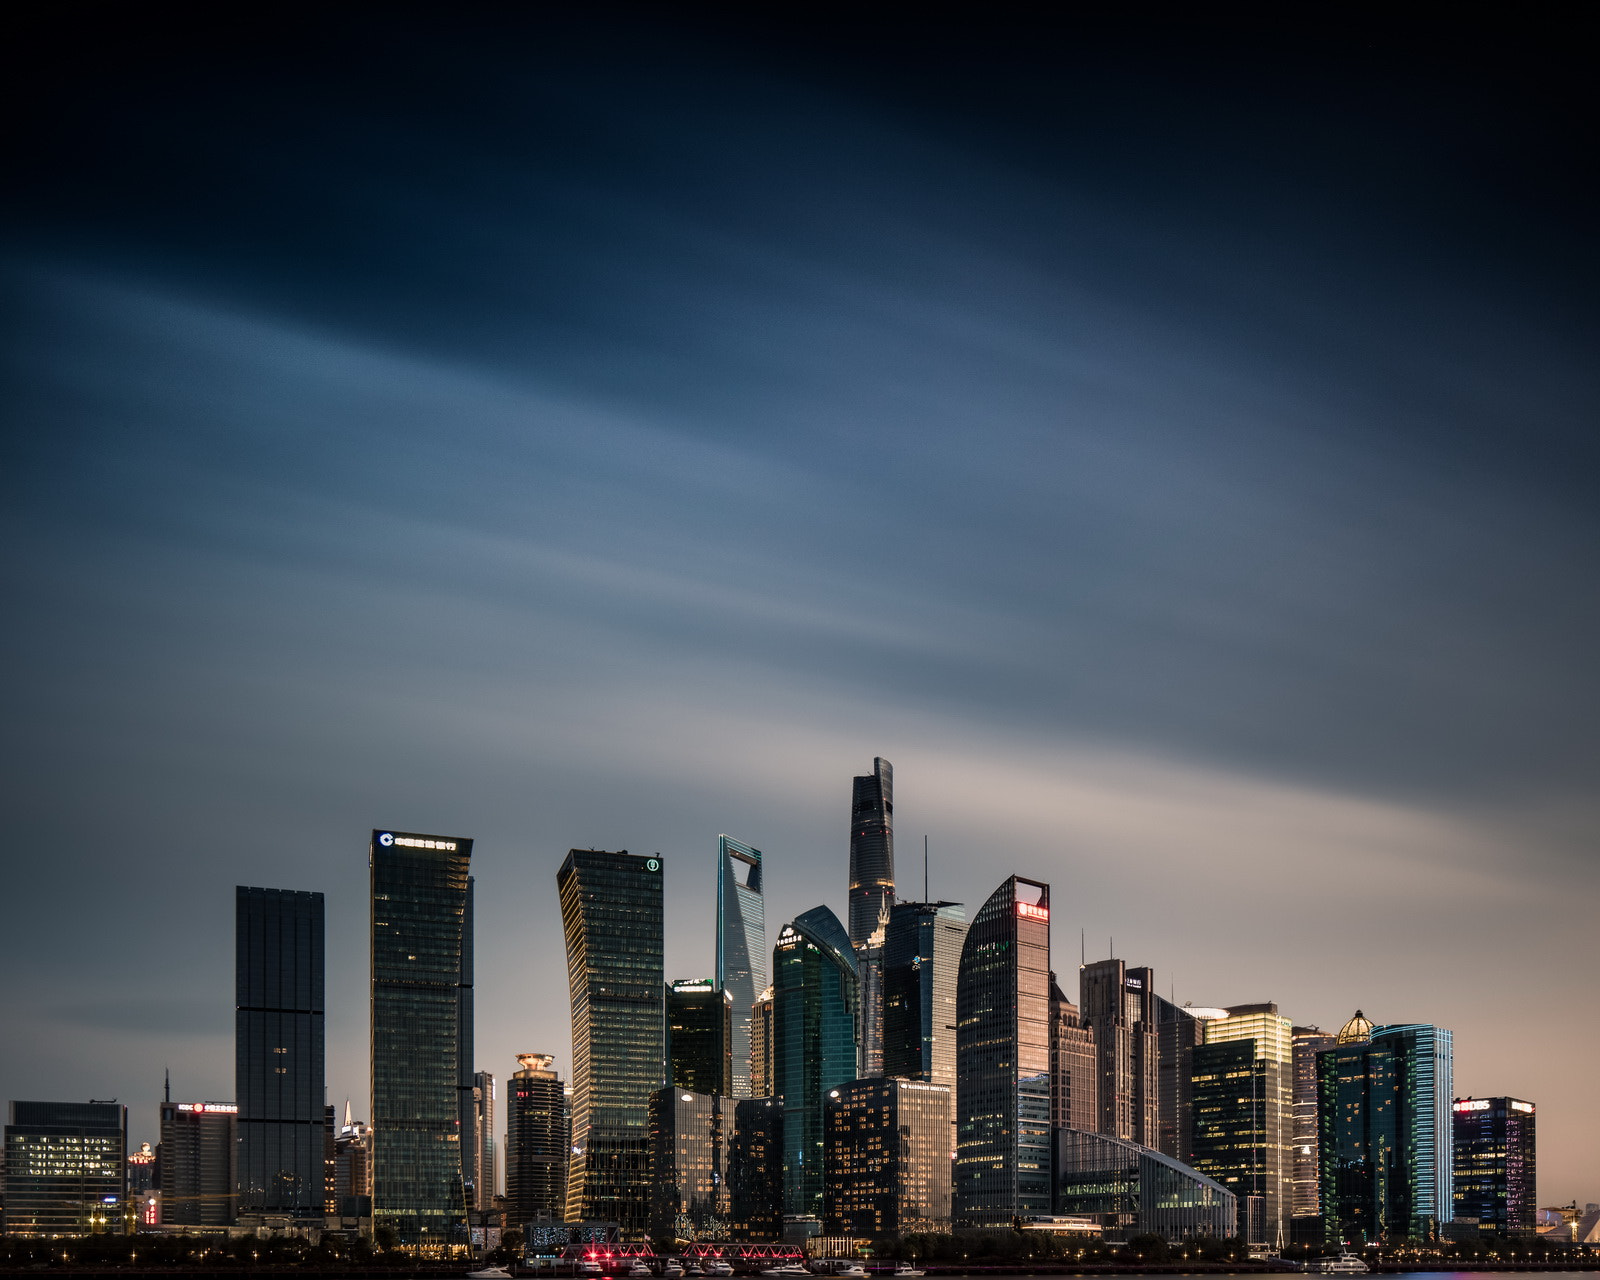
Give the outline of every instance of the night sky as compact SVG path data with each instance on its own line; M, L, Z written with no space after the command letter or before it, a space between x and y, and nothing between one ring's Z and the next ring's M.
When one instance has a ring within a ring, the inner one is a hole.
M1447 27L1318 11L1318 27L1216 18L1209 7L1049 22L1020 10L670 9L169 8L56 3L11 30L3 449L5 841L0 967L0 1098L121 1098L139 1139L153 1139L163 1068L182 1098L232 1098L233 885L323 890L329 897L329 1100L366 1111L366 839L374 825L476 838L479 1063L503 1079L529 1050L571 1057L555 871L569 846L661 852L667 865L667 977L709 974L718 832L767 851L769 931L818 902L844 911L851 775L894 762L902 894L919 897L926 834L933 895L978 904L1010 872L1051 882L1056 966L1070 992L1080 948L1154 966L1165 991L1204 1006L1271 1000L1299 1024L1431 1021L1455 1031L1457 1093L1527 1097L1540 1106L1540 1203L1600 1200L1596 889L1600 816L1600 534L1592 40L1578 30L1453 15Z

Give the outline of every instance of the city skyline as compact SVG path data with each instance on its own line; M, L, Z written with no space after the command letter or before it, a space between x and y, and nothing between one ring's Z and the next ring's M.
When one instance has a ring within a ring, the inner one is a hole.
M1571 1013L1593 1003L1599 625L1595 309L1585 41L1463 13L1449 27L1333 15L1308 42L1287 11L1255 19L1195 9L1165 25L1064 12L1065 32L1004 15L832 27L822 14L753 9L726 25L661 11L450 13L327 14L312 37L282 9L232 16L36 6L16 34L25 121L0 237L8 384L0 427L7 714L0 721L10 795L0 954L0 1097L123 1100L135 1143L154 1140L164 1068L179 1099L234 1098L234 886L323 895L327 1103L368 1109L367 830L456 831L474 839L476 1052L463 1069L506 1080L530 1049L572 1064L562 972L555 875L566 850L593 846L662 858L665 977L713 973L718 832L760 848L766 936L821 903L847 923L850 782L893 760L898 893L979 908L1004 874L1053 885L1055 974L1072 1001L1079 955L1146 968L1162 997L1217 1008L1274 1002L1295 1027L1432 1025L1453 1031L1455 1092L1538 1105L1541 1201L1600 1196L1600 1126L1589 1084L1600 1027ZM61 945L64 918L95 947Z

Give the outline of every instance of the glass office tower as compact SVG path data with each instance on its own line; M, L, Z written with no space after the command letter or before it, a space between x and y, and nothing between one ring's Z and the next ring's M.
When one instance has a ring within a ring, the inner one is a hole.
M830 1090L825 1111L826 1158L823 1235L894 1241L904 1234L948 1232L950 1227L951 1167L949 1144L952 1098L949 1086L889 1078L859 1079Z
M765 938L761 851L725 835L719 836L716 948L716 985L728 994L731 1005L732 1096L740 1098L753 1096L750 1074L752 1009L767 985L767 953Z
M664 1084L663 863L658 855L571 849L557 875L567 954L572 1013L573 1061L572 1130L566 1209L567 1221L615 1221L629 1238L640 1238L649 1230L649 1096Z
M708 979L675 980L665 991L667 1031L667 1082L683 1089L723 1097L732 1096L733 1062L731 1051L733 1012L729 995Z
M1051 1214L1051 1146L1049 886L1014 876L1003 883L980 908L967 933L959 969L957 996L957 1141L953 1213L956 1227L1008 1226L1016 1216Z
M1205 1043L1192 1049L1192 1167L1231 1190L1244 1206L1247 1197L1262 1197L1261 1221L1241 1223L1248 1243L1280 1246L1287 1242L1291 1163L1289 1157L1291 1090L1292 1027L1272 1003L1232 1006L1225 1017L1204 1023Z
M1499 1233L1520 1232L1532 1233L1537 1226L1535 1116L1534 1104L1520 1099L1500 1097L1453 1101L1454 1212L1456 1219L1476 1219L1481 1232Z
M465 1243L466 1185L472 1175L473 1069L471 1046L472 981L470 839L374 829L370 848L372 1013L371 1038L374 1227L392 1229L401 1245L429 1248Z
M507 1092L506 1179L505 1209L507 1226L520 1228L536 1221L554 1222L564 1220L569 1144L563 1084L554 1068L552 1054L518 1054L519 1069L510 1079Z
M1375 1027L1359 1014L1339 1033L1337 1045L1318 1054L1320 1194L1326 1243L1363 1244L1425 1238L1453 1217L1453 1171L1451 1148L1452 1037L1450 1031L1420 1023Z
M1112 958L1080 966L1079 1012L1083 1023L1094 1031L1100 1065L1096 1091L1100 1114L1098 1132L1155 1148L1160 1142L1160 1045L1153 971L1148 968L1128 968L1123 960Z
M773 952L773 1091L784 1103L783 1134L784 1214L820 1218L822 1207L824 1141L823 1112L828 1091L856 1078L859 984L855 955L846 931L832 911L824 906L804 913L783 929Z
M296 1218L322 1217L324 1209L324 981L325 911L322 893L237 886L236 891L236 1070L238 1212L245 1216L268 1214Z
M222 1102L176 1103L166 1099L160 1106L160 1141L158 1163L160 1182L160 1212L162 1225L223 1227L234 1224L237 1217L238 1155L237 1104ZM317 1127L318 1167L313 1193L319 1212L322 1204L322 1119L320 1114Z
M1337 1037L1318 1028L1295 1026L1292 1031L1292 1092L1290 1134L1290 1243L1316 1245L1322 1244L1322 1229L1318 1150L1318 1089L1317 1058L1322 1051L1335 1046Z
M6 1236L71 1236L124 1230L124 1197L126 1193L127 1108L112 1102L61 1102L11 1101L4 1133L3 1199Z
M853 947L866 944L877 927L885 905L892 905L894 897L893 820L893 771L889 761L875 757L873 773L853 778L849 872L849 939Z
M967 930L964 910L958 903L942 902L898 902L891 908L883 954L883 1075L954 1086L956 1066L956 992L961 953Z
M734 1105L734 1132L729 1151L729 1174L731 1214L731 1239L738 1241L775 1241L782 1232L783 1198L783 1101L769 1096L737 1100Z
M728 1240L731 1224L729 1149L734 1119L735 1101L724 1097L693 1092L671 1084L652 1093L649 1100L651 1193L650 1233L653 1238L692 1242Z

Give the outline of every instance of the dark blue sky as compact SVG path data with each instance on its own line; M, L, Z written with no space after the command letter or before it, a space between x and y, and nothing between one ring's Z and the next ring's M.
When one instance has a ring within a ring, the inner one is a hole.
M567 1051L554 871L569 845L662 850L669 868L669 976L709 971L715 836L724 830L769 851L773 926L820 901L843 907L849 778L883 753L896 763L903 852L930 834L935 892L977 903L1009 871L1051 881L1062 973L1080 927L1203 1005L1273 999L1298 1022L1434 1020L1457 1031L1459 1090L1530 1097L1545 1111L1542 1199L1600 1198L1592 1006L1599 644L1591 47L1575 30L1332 20L1316 31L1154 15L1046 26L1022 15L590 11L588 16L129 10L63 5L19 33L22 130L1 264L9 301L4 462L6 738L12 831L6 870L3 1096L123 1096L148 1137L162 1065L186 1095L231 1095L231 885L247 881L330 893L333 1099L364 1091L364 839L373 824L476 836L480 897L480 1061L503 1076L517 1051Z

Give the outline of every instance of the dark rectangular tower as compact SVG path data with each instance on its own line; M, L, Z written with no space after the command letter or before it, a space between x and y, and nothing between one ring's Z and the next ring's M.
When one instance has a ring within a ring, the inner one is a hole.
M1515 1232L1533 1233L1537 1226L1535 1118L1535 1104L1507 1097L1455 1099L1452 1103L1454 1203L1456 1218L1476 1218L1481 1231L1503 1234Z
M472 1162L470 1135L473 1117L471 1031L471 839L374 830L370 849L372 1014L371 1035L374 1227L390 1227L403 1245L460 1244L467 1209L465 1188Z
M891 764L882 758L875 758L873 774L853 778L850 848L849 911L849 935L852 946L859 947L867 943L894 897L893 818L893 772Z
M732 1096L733 1060L730 1050L732 1031L732 1004L728 993L719 989L711 979L687 979L673 981L665 991L667 1032L667 1082L684 1090L723 1097Z
M236 1079L239 1214L318 1218L324 1209L324 975L325 911L322 893L237 886L236 891Z

